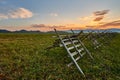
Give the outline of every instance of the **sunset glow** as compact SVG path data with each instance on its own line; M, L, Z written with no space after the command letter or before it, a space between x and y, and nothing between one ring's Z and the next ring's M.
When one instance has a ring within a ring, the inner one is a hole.
M32 30L49 31L53 30L55 28L59 30L63 30L76 29L78 30L83 29L101 29L116 28L120 28L120 14L119 16L120 10L119 11L120 5L119 6L120 1L118 0L69 0L71 1L67 0L0 0L0 29L4 29L11 30L11 31L24 29L27 30Z

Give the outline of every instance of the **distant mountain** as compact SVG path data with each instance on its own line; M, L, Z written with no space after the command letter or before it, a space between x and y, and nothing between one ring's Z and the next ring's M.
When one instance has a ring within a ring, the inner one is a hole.
M0 30L0 33L44 33L40 31L29 31L25 30L13 31L4 30Z
M1 29L0 32L1 33L9 33L11 31Z
M110 30L108 31L116 32L120 33L120 29L112 28L107 30Z
M43 33L40 31L32 31L22 30L18 30L20 31L15 31L12 33Z
M11 31L0 29L0 33L48 33L52 34L56 32L54 31L43 32L36 30L38 31L31 31L23 30L15 31ZM104 29L98 30L100 29L94 29L96 30L91 29L88 29L84 30L72 30L76 33L80 33L78 32L83 31L85 33L92 32L90 31L99 32L97 31L102 32L104 31ZM114 28L110 28L112 29L106 29L107 31L120 33L120 29ZM72 33L72 31L68 30L64 31L56 31L61 34L68 33Z
M92 32L90 31L99 32L97 31L102 32L106 30L111 32L115 32L120 33L120 29L114 28L110 28L112 29L100 29L102 30L96 29L95 30L91 29L81 30L72 30L76 33L80 33L78 32L83 31L85 33ZM66 32L70 32L72 31L68 31Z

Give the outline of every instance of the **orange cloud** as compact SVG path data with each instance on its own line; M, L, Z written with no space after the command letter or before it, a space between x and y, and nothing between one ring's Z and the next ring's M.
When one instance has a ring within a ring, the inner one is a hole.
M39 24L32 24L31 27L31 29L38 29L43 31L46 30L46 31L53 30L55 28L58 30L63 30L76 29L84 29L85 27L86 26L81 26L78 24L71 24L57 25L53 25Z
M103 10L101 11L97 11L93 12L93 14L95 18L94 17L93 21L100 21L105 18L105 15L108 14L109 10Z
M59 29L63 29L61 30L67 29L69 29L65 27L67 26L61 25L52 25L40 24L33 24L32 23L31 28L34 28L44 30L53 30L54 28Z
M113 21L111 22L105 23L99 26L99 28L105 28L111 27L115 28L113 27L120 28L120 20L115 20L117 21Z
M90 25L86 26L86 28L93 29L102 29L115 28L120 28L120 20L118 20L109 22L104 23L106 22L100 23L97 25Z
M86 21L87 22L88 20L89 23L93 22L91 23L95 22L98 22L104 19L106 14L108 14L109 10L103 10L99 11L96 11L92 13L92 15L79 18L79 20Z
M62 28L60 27L64 28L66 26L58 25L54 25L50 26L52 25L39 24L32 24L31 27L36 28Z
M105 17L103 16L98 16L100 17L96 17L93 21L100 21Z
M50 27L50 26L43 24L32 24L31 27L36 28L48 27Z

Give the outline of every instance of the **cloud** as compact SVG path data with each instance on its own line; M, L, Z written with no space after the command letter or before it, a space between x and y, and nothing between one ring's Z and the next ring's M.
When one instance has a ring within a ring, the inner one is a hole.
M57 30L63 30L76 29L76 30L79 29L84 29L86 27L74 24L69 24L57 25L53 25L39 24L32 24L30 28L33 30L37 30L46 31L54 30L55 27Z
M120 26L120 20L116 20L118 21L114 21L102 24L100 27L104 27L113 26Z
M29 18L33 16L33 13L30 11L24 8L19 8L15 10L8 14L9 17L12 18Z
M95 26L91 25L87 25L86 28L95 29L101 29L114 28L120 28L120 20L116 20L116 21L107 22L103 22L101 23L100 21L99 25L93 25Z
M109 10L104 10L100 11L97 11L93 12L94 16L99 16L103 15L108 14Z
M66 26L58 25L51 25L39 24L32 24L31 27L36 28L64 28Z
M58 30L65 30L70 29L66 26L62 25L53 25L41 24L32 24L30 28L30 29L34 30L47 31L53 30L55 28Z
M93 21L98 22L104 19L106 14L109 14L107 13L111 10L100 10L102 11L97 11L93 12L90 16L87 16L79 18L79 20L88 21Z
M93 14L95 18L94 17L93 21L100 21L104 19L106 14L109 14L107 13L111 10L103 10L101 11L97 11L93 12Z
M46 27L50 27L50 26L43 24L32 24L31 27L36 28L41 28Z
M51 16L57 17L59 15L56 13L50 13L50 17Z
M105 17L103 16L98 16L100 17L96 17L93 21L100 21Z
M21 18L29 18L33 16L33 13L27 9L23 8L19 8L15 10L12 10L6 14L0 14L0 19L6 19L10 18L14 19Z

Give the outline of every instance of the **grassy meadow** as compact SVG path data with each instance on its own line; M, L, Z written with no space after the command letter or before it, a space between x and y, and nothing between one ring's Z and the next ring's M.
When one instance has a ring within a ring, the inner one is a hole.
M106 45L98 50L95 50L93 51L90 49L94 58L94 60L91 60L88 55L85 55L79 62L80 66L84 72L86 76L86 78L84 78L74 65L68 68L67 65L71 60L67 55L68 55L64 48L60 47L53 48L49 50L46 50L46 48L50 46L54 41L56 38L51 37L56 34L42 34L22 33L4 33L6 34L1 33L0 36L0 79L4 78L7 80L120 80L120 34L116 34L116 36L112 38L108 45Z

